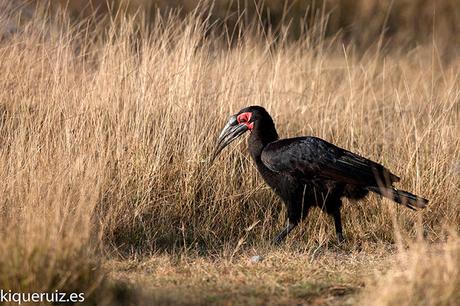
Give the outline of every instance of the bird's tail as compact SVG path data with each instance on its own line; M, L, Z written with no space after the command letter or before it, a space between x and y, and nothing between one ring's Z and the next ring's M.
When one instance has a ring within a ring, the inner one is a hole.
M422 209L426 207L428 203L427 199L420 197L409 192L397 189L393 187L367 187L368 190L381 195L392 200L397 203L404 205L409 208L414 210L418 209Z

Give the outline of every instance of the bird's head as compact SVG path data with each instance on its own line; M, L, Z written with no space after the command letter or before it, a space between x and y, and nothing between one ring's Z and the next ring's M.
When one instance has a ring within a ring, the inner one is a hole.
M221 132L218 138L216 147L211 160L213 161L223 149L236 139L247 131L252 131L257 125L260 120L267 117L270 118L267 112L263 107L257 106L251 106L242 109L236 114L231 116Z

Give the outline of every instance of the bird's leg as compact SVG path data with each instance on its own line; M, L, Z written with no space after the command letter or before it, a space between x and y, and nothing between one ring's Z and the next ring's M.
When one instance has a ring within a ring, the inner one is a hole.
M274 240L274 244L276 245L280 245L284 240L288 234L292 231L297 224L298 223L293 223L288 220L286 227L280 232L278 234Z
M339 244L340 243L344 241L341 218L340 207L333 212L333 215L336 233Z

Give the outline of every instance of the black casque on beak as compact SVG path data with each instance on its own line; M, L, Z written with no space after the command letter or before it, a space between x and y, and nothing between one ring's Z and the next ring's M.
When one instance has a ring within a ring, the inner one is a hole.
M219 136L217 141L217 145L212 155L211 162L213 162L220 152L227 146L249 129L245 124L238 124L237 118L235 115L230 117L227 123Z

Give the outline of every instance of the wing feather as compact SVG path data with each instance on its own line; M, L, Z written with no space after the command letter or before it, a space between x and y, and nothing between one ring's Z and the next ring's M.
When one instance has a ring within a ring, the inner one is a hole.
M264 148L261 158L263 163L270 169L276 172L289 174L305 180L318 179L327 179L349 184L364 186L391 186L392 183L398 181L400 178L393 174L387 169L380 164L338 147L328 142L316 137L300 137L280 140L271 143Z

